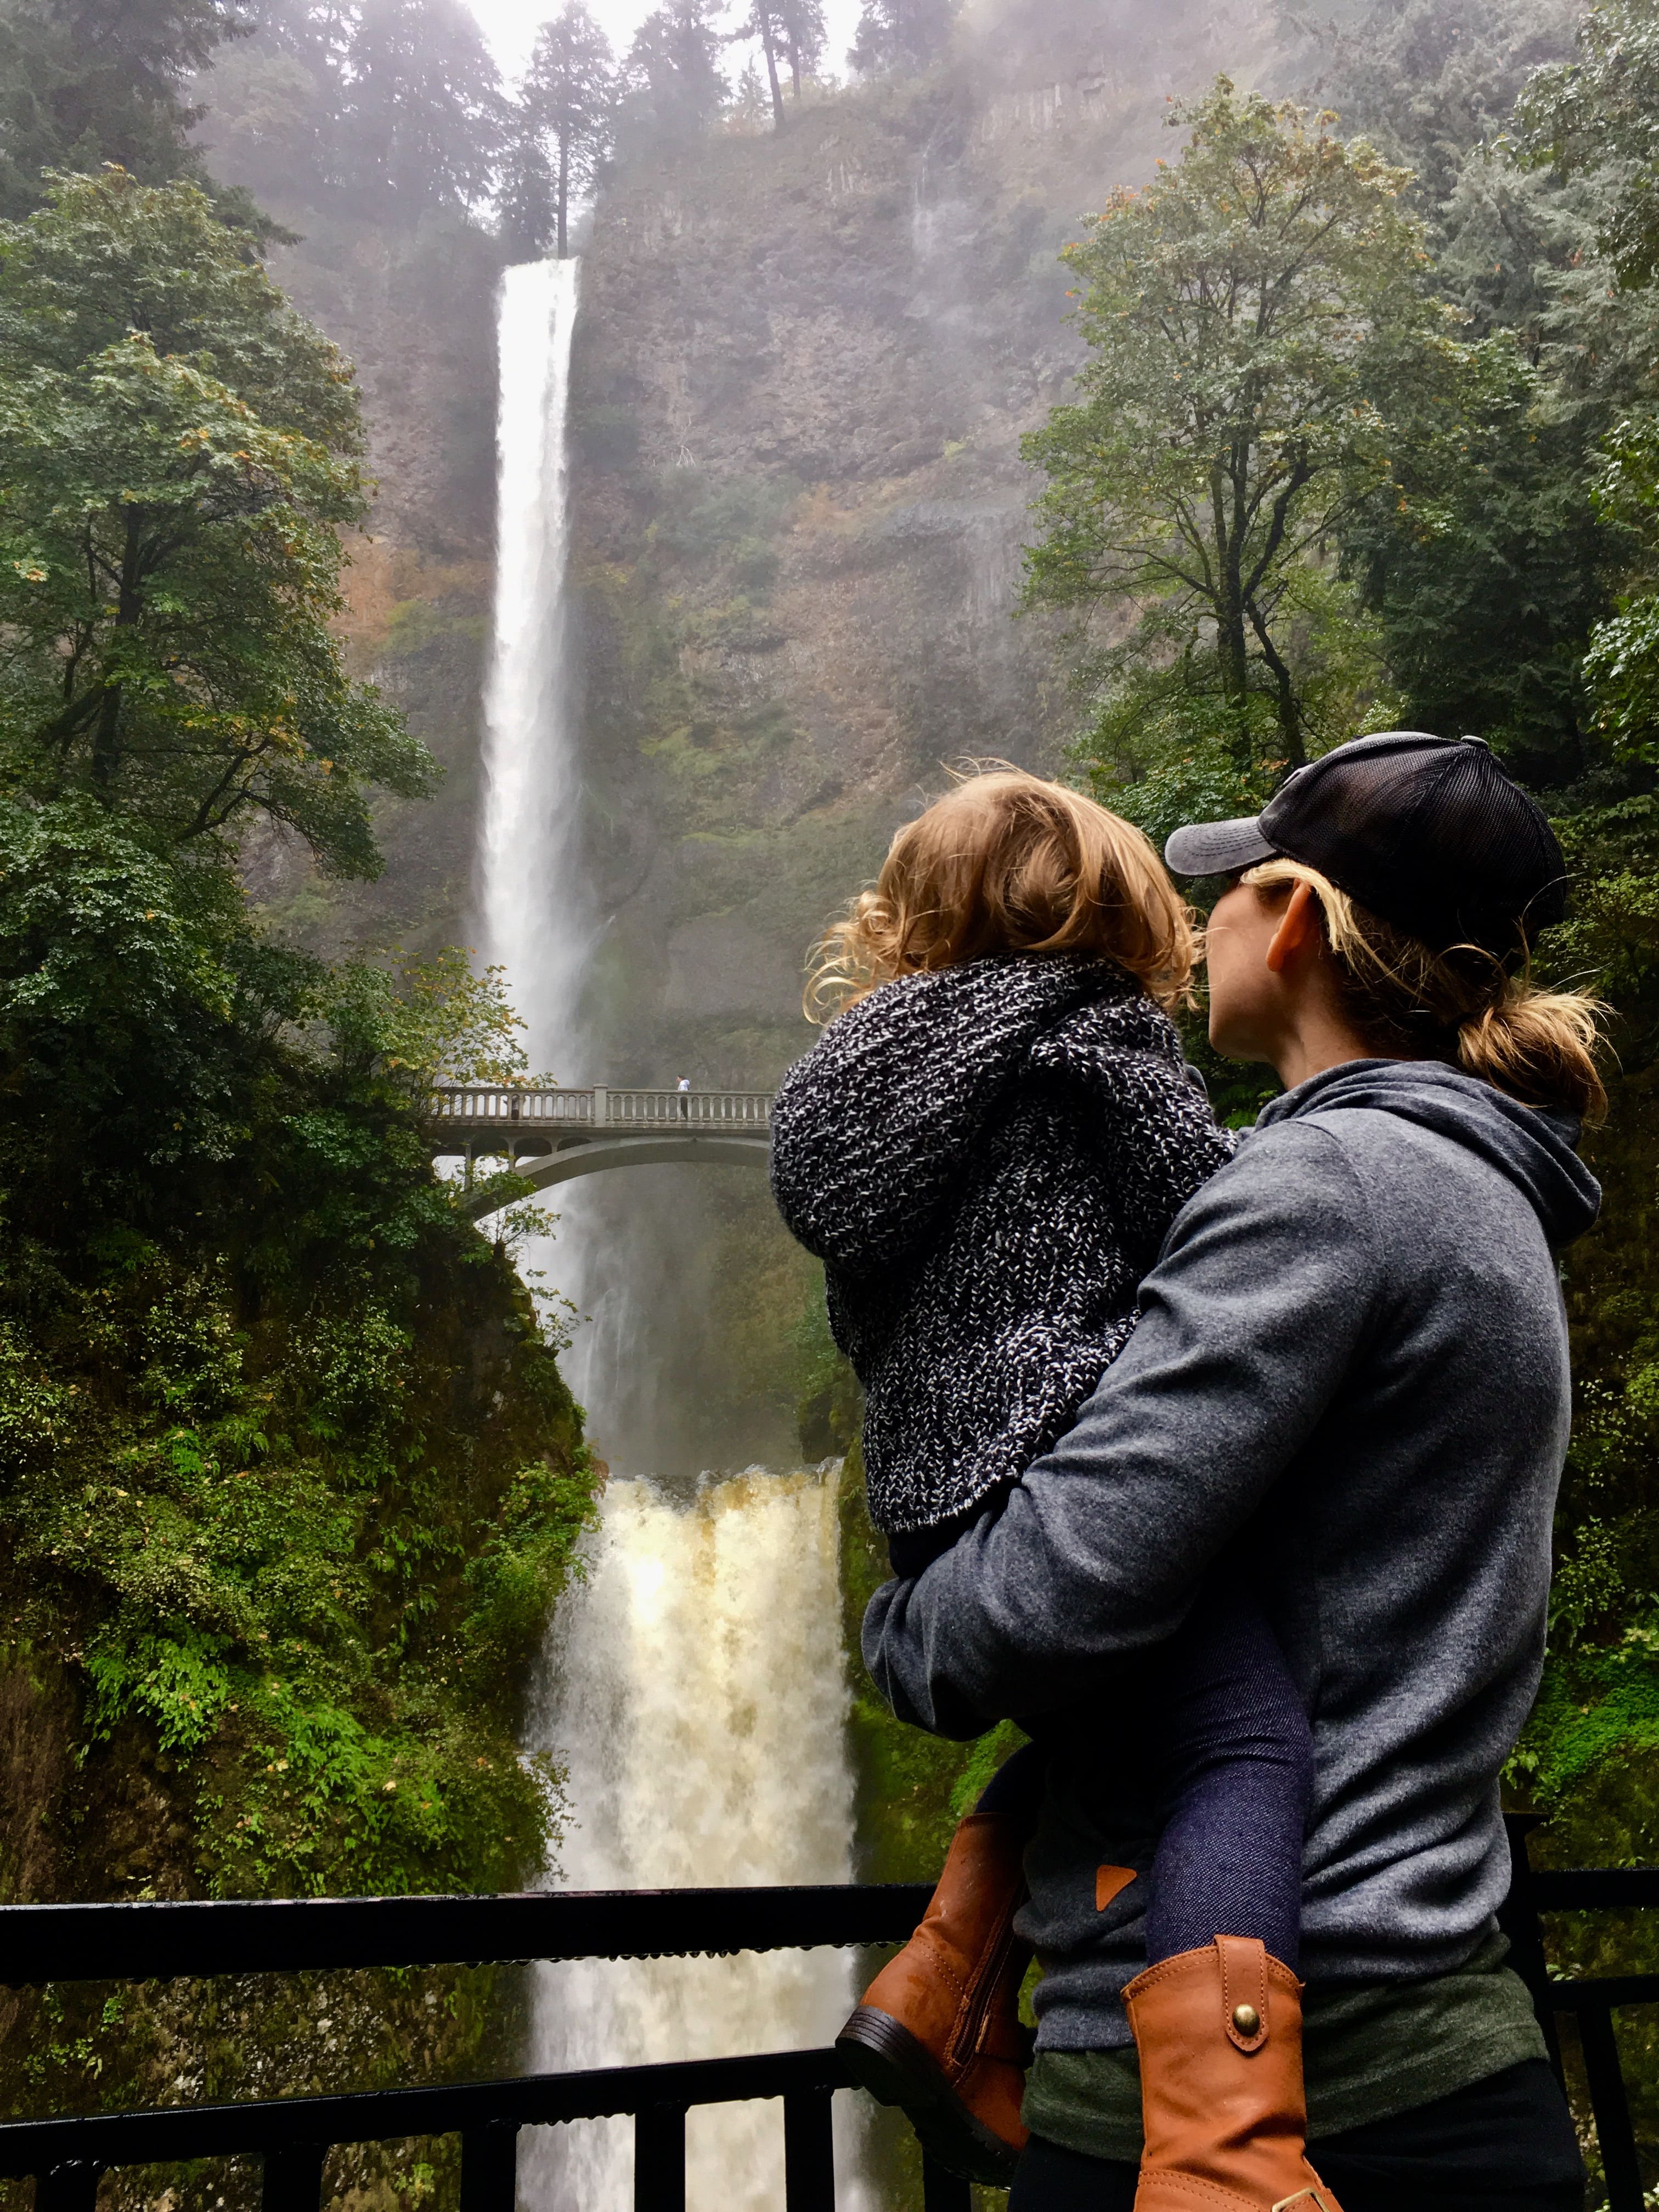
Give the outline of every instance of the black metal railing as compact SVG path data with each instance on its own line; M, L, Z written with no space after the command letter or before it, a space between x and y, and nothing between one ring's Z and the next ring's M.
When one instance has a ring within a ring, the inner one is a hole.
M1511 1889L1499 1920L1511 1943L1510 1960L1528 1986L1554 2068L1565 2081L1559 2016L1568 2015L1575 2024L1583 2076L1602 2170L1607 2212L1644 2212L1645 2195L1627 2088L1618 2048L1613 2014L1621 2008L1659 2002L1659 1973L1571 1978L1558 1978L1548 1966L1541 1916L1566 1912L1646 1911L1659 1905L1659 1868L1534 1869L1529 1862L1526 1838L1540 1823L1531 1815L1510 1815L1508 1821L1511 1856Z
M833 2049L375 2091L0 2123L0 2178L34 2177L37 2212L94 2212L100 2178L110 2170L231 2155L262 2160L264 2212L319 2212L325 2155L333 2146L453 2134L461 2141L461 2212L514 2212L520 2130L625 2114L635 2118L635 2212L684 2212L685 2114L695 2106L753 2100L781 2100L787 2212L834 2212L830 2099L850 2081ZM916 1924L928 1893L918 1885L256 1902L0 1907L0 1982L15 1985L82 1980L145 1981L257 1972L690 1955L897 1942ZM1510 1821L1514 1882L1502 1918L1516 1966L1529 1986L1558 2072L1562 2067L1559 2016L1574 2021L1610 2212L1643 2212L1644 2192L1632 2119L1613 2022L1620 2008L1659 2002L1659 1973L1560 1980L1548 1969L1540 1915L1659 1907L1659 1869L1533 1870L1527 1854L1528 1819ZM968 2212L968 2186L929 2164L924 2169L925 2212Z
M100 2180L109 2170L232 2155L262 2160L262 2212L319 2212L325 2155L333 2146L451 2134L461 2141L461 2212L514 2212L520 2130L625 2114L635 2118L635 2212L684 2212L684 2118L691 2106L751 2100L781 2100L787 2212L834 2212L831 2096L852 2083L834 2050L819 2050L368 2092L0 2123L0 2178L34 2177L36 2212L94 2212ZM925 1887L896 1885L496 1896L120 1905L25 1905L0 1908L0 1982L15 1986L84 1980L131 1982L275 1972L720 1954L775 1949L891 1944L908 1936L927 1901ZM968 2186L927 2164L923 2176L927 2212L968 2212Z

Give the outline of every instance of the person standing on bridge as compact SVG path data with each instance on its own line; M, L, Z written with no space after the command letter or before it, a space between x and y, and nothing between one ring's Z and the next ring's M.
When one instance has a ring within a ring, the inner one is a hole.
M1285 1086L1226 1164L1183 1207L1140 1291L1137 1329L1066 1433L949 1552L877 1592L863 1627L866 1662L896 1715L945 1736L974 1737L1000 1716L1042 1713L1058 1741L1027 1866L1032 1894L1021 1920L1042 1959L1038 2048L1023 2109L1034 2134L1014 2181L1009 2212L1319 2212L1334 2201L1323 2185L1285 2185L1283 2086L1301 2027L1295 1983L1224 1939L1155 1964L1171 1826L1101 1759L1100 1712L1154 1713L1187 1637L1240 1589L1260 1595L1309 1704L1316 1778L1300 1880L1310 2126L1318 2166L1355 2212L1583 2212L1584 2174L1567 2107L1494 1917L1510 1884L1498 1783L1540 1678L1550 1581L1553 1511L1569 1432L1570 1379L1558 1254L1594 1224L1601 1194L1575 1153L1580 1123L1603 1110L1594 1002L1530 983L1531 939L1565 913L1565 863L1547 820L1480 742L1395 732L1351 740L1291 776L1260 817L1182 830L1166 848L1171 867L1228 881L1206 930L1210 1039L1227 1058L1272 1066ZM1218 1817L1188 1828L1246 1874L1271 1869L1279 1844L1260 1819L1240 1831L1201 1761L1194 1784ZM1103 1879L1120 1859L1152 1883L1144 1928L1115 1918ZM1190 2063L1172 2076L1166 2058L1185 2027Z
M677 1083L677 1092L680 1118L690 1121L690 1096L692 1087L690 1079L683 1076Z
M872 1515L902 1576L915 1576L996 1513L1027 1467L1059 1438L1136 1328L1136 1289L1182 1205L1233 1154L1182 1052L1170 1011L1188 1001L1196 949L1188 912L1141 831L1086 798L1027 774L1001 770L969 776L896 838L878 884L826 937L808 1000L845 1008L784 1080L773 1107L773 1187L786 1222L825 1263L832 1328L866 1390L864 1463ZM1093 1897L1102 1926L1146 1928L1152 1956L1172 1960L1219 1936L1237 1943L1250 1989L1273 1987L1282 2014L1295 2006L1300 1856L1312 1771L1304 1703L1245 1577L1235 1577L1175 1638L1164 1692L1152 1700L1164 1741L1155 1779L1170 1814L1149 1907L1135 1866L1101 1866ZM1049 1726L1030 1723L1037 1741L1010 1759L957 1833L922 1928L866 1994L839 2039L848 2068L882 2100L902 2105L940 2160L971 2179L1006 2184L1025 2142L1018 1991L1030 1951L1012 1929L1047 1767ZM1317 2181L1301 2153L1301 2083L1288 2033L1275 2051L1276 2198ZM1188 2075L1207 2057L1190 2020L1166 2012L1142 2043L1150 2080ZM1122 1762L1103 1710L1095 1721L1105 1771Z

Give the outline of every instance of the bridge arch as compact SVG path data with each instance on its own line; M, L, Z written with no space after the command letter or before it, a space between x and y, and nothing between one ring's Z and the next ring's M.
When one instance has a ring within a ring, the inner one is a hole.
M502 1158L536 1191L617 1167L674 1163L764 1165L769 1156L770 1093L625 1090L601 1086L583 1090L455 1085L437 1089L427 1125L431 1157L465 1158L469 1187L478 1158ZM503 1201L468 1189L461 1210L476 1220L500 1209Z

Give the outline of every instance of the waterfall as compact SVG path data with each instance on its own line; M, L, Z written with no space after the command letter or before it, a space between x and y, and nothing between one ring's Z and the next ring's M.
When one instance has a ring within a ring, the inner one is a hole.
M781 1474L752 1467L738 1478L661 1480L638 1465L608 1483L587 1579L566 1602L544 1658L527 1717L527 1747L550 1750L568 1766L569 1825L549 1881L583 1889L848 1880L852 1826L833 1465ZM486 795L480 835L478 902L485 957L505 966L534 1064L573 1082L605 1079L583 1021L583 990L599 938L581 846L579 736L568 678L568 403L580 267L573 259L508 269L500 302L498 575L485 736ZM831 2037L854 1996L848 1958L823 1951L711 1960L585 1963L538 1970L532 2064L546 2071L817 2045ZM526 1257L585 1314L566 1366L601 1454L609 1437L646 1433L630 1416L662 1343L704 1292L696 1259L631 1282L618 1278L619 1249L637 1272L655 1218L672 1212L673 1181L706 1170L635 1169L600 1209L584 1184L562 1190L558 1235ZM782 2200L782 2107L767 2103L694 2111L687 2126L689 2212L774 2212ZM632 2202L632 2124L608 2121L525 2135L520 2194L531 2212L627 2212ZM839 2205L863 2204L852 2142L855 2115L837 2110Z

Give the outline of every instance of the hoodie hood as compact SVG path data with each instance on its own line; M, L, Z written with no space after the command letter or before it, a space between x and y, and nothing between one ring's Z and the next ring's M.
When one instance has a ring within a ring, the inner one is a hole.
M1532 1203L1552 1248L1562 1249L1594 1226L1601 1206L1601 1186L1576 1154L1580 1124L1567 1113L1529 1108L1482 1081L1440 1062L1376 1060L1350 1062L1323 1072L1269 1103L1258 1115L1257 1127L1318 1114L1358 1109L1389 1112L1411 1121L1473 1151L1508 1176Z

